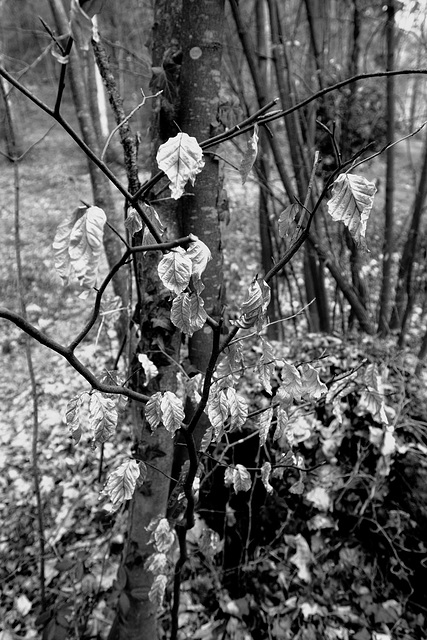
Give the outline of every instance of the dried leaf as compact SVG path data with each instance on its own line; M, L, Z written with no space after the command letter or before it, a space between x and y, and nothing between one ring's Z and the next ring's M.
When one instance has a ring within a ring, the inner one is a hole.
M210 390L207 406L206 410L211 424L214 430L215 439L218 440L222 435L224 431L224 427L228 416L229 410L228 400L226 390L222 389L217 384L213 384Z
M162 392L156 392L150 397L145 406L145 416L152 430L155 430L160 424L162 420L161 402L162 396Z
M185 133L181 132L160 146L156 157L159 168L166 174L171 182L170 186L172 199L179 199L184 192L185 185L189 181L194 185L196 175L201 171L205 163L203 157L203 152L196 139Z
M244 465L237 464L233 471L233 486L236 493L240 491L250 491L252 483L251 476Z
M143 229L143 223L139 213L134 208L130 207L127 212L127 216L124 223L125 228L128 230L130 235L133 236L137 233Z
M118 419L117 402L117 398L113 396L107 395L95 390L91 394L89 404L89 426L93 433L93 440L94 446L105 442L115 433Z
M267 493L271 493L273 492L273 488L270 483L269 481L271 473L271 466L270 462L267 461L262 465L261 470L261 478Z
M162 574L158 574L155 578L149 592L148 596L150 601L160 607L162 604L167 584L167 576Z
M248 296L241 307L241 317L236 321L236 325L242 328L246 329L256 325L261 325L264 319L270 300L271 293L270 288L266 282L255 278L249 287Z
M163 395L161 402L162 421L167 431L173 435L177 430L181 428L185 415L181 400L172 392L166 391Z
M81 418L80 411L82 404L83 399L82 398L83 394L78 394L69 401L67 405L66 412L66 421L67 425L76 444L80 441L82 433L81 424Z
M302 394L310 398L318 399L327 393L328 389L326 385L322 382L320 380L318 371L311 365L306 363L300 367L302 390Z
M260 444L261 446L265 445L271 425L272 420L273 416L273 407L269 407L266 411L264 411L260 414L259 427L259 432Z
M279 235L282 238L286 237L290 232L292 228L293 223L296 219L301 210L301 205L294 203L285 208L280 214L278 223Z
M241 396L237 394L234 388L229 387L226 391L230 414L231 414L231 423L230 425L231 429L240 429L245 423L247 419L248 411L248 407L245 399Z
M149 220L156 230L159 236L163 236L165 230L163 225L157 212L152 206L145 203L143 203L140 205ZM143 245L156 244L156 242L152 234L146 226L144 228L142 242Z
M377 190L374 183L368 181L365 177L352 174L340 174L333 184L332 191L332 196L327 205L329 213L334 220L343 222L348 229L357 246L367 251L365 236L367 223L373 204L374 196Z
M284 360L284 366L281 372L281 383L276 395L284 407L288 406L295 400L301 400L302 386L301 375L294 365Z
M239 171L241 175L242 179L242 184L245 184L248 176L255 162L257 156L258 150L258 142L259 138L258 133L258 126L259 125L255 124L253 134L247 142L247 148L242 159Z
M161 280L166 288L178 295L186 289L190 281L192 270L192 262L183 249L178 247L163 256L158 265L158 273Z
M53 244L56 269L66 284L71 273L74 272L83 288L90 289L95 285L99 260L101 255L103 232L106 219L104 211L97 206L90 207L78 207L61 222L57 229Z
M296 547L296 553L290 558L290 562L298 568L298 577L306 583L311 583L311 575L309 567L313 559L310 548L305 538L300 533L295 536L285 536L286 542L292 542Z
M154 378L159 374L158 370L155 364L150 360L146 354L139 353L138 356L138 361L140 362L145 374L146 379L145 384L147 384Z
M137 461L133 459L129 459L121 464L119 468L112 472L109 476L103 491L104 494L108 495L112 503L112 510L116 511L125 500L130 500L133 496L138 479L140 475L140 467Z
M207 318L207 314L204 308L204 300L194 291L190 293L185 292L181 293L173 300L171 312L171 319L172 323L187 335L191 336L203 327Z
M261 338L262 353L257 367L262 385L267 393L271 395L272 394L271 379L274 372L276 359L275 358L273 347L269 341L263 338Z
M200 240L197 239L191 242L186 251L186 255L191 259L192 265L192 271L193 279L199 279L205 270L208 262L211 260L211 253L207 245Z

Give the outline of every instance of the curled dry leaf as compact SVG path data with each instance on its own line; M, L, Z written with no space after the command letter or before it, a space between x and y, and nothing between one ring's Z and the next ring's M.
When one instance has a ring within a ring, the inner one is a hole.
M172 199L179 199L184 192L185 185L189 181L194 185L196 175L200 172L205 164L201 147L198 144L196 138L192 137L185 133L180 132L177 136L170 138L167 142L160 146L156 157L159 168L165 173L171 182L170 186Z

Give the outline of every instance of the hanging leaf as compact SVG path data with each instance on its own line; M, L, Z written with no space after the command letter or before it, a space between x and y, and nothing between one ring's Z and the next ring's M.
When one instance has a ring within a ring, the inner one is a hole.
M175 540L175 536L173 531L170 526L169 521L165 518L160 518L152 531L150 538L150 542L153 542L156 549L159 553L167 553L173 545Z
M266 490L269 494L273 492L273 488L270 483L269 481L271 473L271 466L270 462L266 461L264 463L261 468L261 478L263 483Z
M161 402L162 421L167 431L173 435L177 430L181 428L185 415L181 400L172 392L166 391L163 395Z
M305 362L300 368L302 389L302 393L309 398L319 399L328 392L327 386L322 382L320 380L318 371L311 365Z
M150 384L148 383L159 374L158 370L155 364L150 360L146 354L139 353L137 357L144 371L146 380L145 379L145 384Z
M243 351L241 342L233 342L225 351L225 355L217 366L216 371L216 376L217 384L222 388L235 387L243 373L244 369Z
M293 227L293 223L294 223L301 210L301 206L297 203L293 203L286 207L280 214L278 223L279 235L282 238L288 236Z
M222 435L224 431L224 427L229 413L229 408L226 390L222 389L216 384L213 384L210 390L207 406L206 410L211 424L214 430L215 439L218 440Z
M194 291L190 293L184 292L179 294L172 302L171 317L172 323L187 335L191 336L197 331L203 327L207 318L207 314L204 308L204 300Z
M224 479L224 484L227 488L233 484L234 473L234 469L230 467L225 468Z
M268 394L272 395L271 379L274 372L276 359L275 358L273 347L269 341L261 337L261 341L262 353L257 367L262 385Z
M277 396L283 406L288 406L295 400L301 400L302 386L301 375L294 365L285 361L281 373L281 383L277 392Z
M273 407L269 407L266 411L264 411L260 414L259 427L259 432L260 444L261 446L265 445L271 425L272 420L273 416Z
M146 570L151 572L156 575L163 574L167 573L168 563L168 559L165 553L152 553L147 559L144 566Z
M88 289L95 285L98 265L102 248L103 231L106 219L104 211L98 207L88 207L84 206L76 209L63 220L57 228L53 244L55 267L66 285L71 273L75 273L82 287Z
M158 574L155 578L151 587L148 595L150 602L154 603L157 607L161 607L166 589L167 583L167 576L162 574Z
M190 378L184 380L186 394L192 403L196 405L200 402L201 398L201 393L204 379L202 374L198 373Z
M179 247L163 256L158 265L158 273L161 280L166 288L178 295L186 289L190 281L192 270L192 264L191 260L183 249Z
M138 212L134 208L130 207L127 212L127 216L124 223L125 228L128 230L130 235L133 236L137 233L142 230L143 226L142 220Z
M270 287L262 279L261 281L255 278L249 287L248 296L247 298L241 307L241 317L236 321L236 325L245 329L252 327L256 324L260 325L263 320L270 301Z
M93 442L94 446L106 442L115 432L118 418L117 403L117 398L102 393L98 391L93 391L90 396L89 407L89 426L93 433Z
M150 221L159 235L159 236L163 236L165 230L163 225L156 210L150 205L146 203L142 203L141 206L145 214ZM153 244L157 244L151 232L145 225L143 234L142 243L144 245Z
M343 222L348 229L357 246L367 251L365 236L367 223L373 204L373 200L377 189L374 183L368 181L365 177L352 174L340 174L333 184L332 191L332 196L327 205L329 213L334 220Z
M239 171L242 178L242 184L245 184L249 174L255 162L257 156L258 150L258 142L259 138L258 133L258 126L259 125L255 124L253 134L247 142L247 148L242 159Z
M180 132L177 136L171 138L165 143L160 146L156 157L159 168L165 173L171 182L170 186L172 199L179 199L184 192L185 185L189 181L194 185L196 175L201 171L205 163L203 157L203 152L196 139L185 133Z
M281 405L277 409L277 419L276 428L273 437L273 442L281 438L285 435L286 428L288 427L289 419L287 412Z
M237 394L235 388L229 387L226 391L229 408L231 419L230 427L232 430L236 429L240 429L245 423L247 419L248 411L248 406L245 399L241 396Z
M199 448L200 452L206 452L210 445L212 441L214 433L214 429L211 425L205 432L202 438L201 443Z
M237 464L233 471L233 486L236 493L240 491L249 491L251 488L252 482L250 474L244 465Z
M384 396L384 385L376 363L372 364L369 364L363 374L363 382L366 386L366 390L362 392L358 405L358 407L371 414L374 419L388 426L389 422L386 412L386 408Z
M69 401L67 405L66 412L66 422L69 429L72 437L76 445L80 441L82 433L81 424L81 417L80 412L83 400L82 396L85 394L78 394Z
M112 472L109 476L106 484L103 490L104 494L108 495L112 503L112 511L116 511L124 501L131 499L134 493L141 470L137 461L133 459L129 459L121 464L119 468Z
M159 426L162 420L162 412L161 408L162 392L156 392L150 397L145 406L145 416L149 424L153 431Z
M211 260L211 253L207 245L197 238L190 243L186 251L186 255L191 259L192 263L192 271L193 279L199 279L205 270L208 262Z

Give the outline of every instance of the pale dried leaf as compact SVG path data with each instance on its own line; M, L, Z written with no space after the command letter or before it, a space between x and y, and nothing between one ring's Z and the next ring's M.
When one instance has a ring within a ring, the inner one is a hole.
M192 271L193 279L199 279L205 270L208 263L212 259L211 253L209 249L205 243L198 239L196 239L192 242L191 242L186 251L187 256L191 259L192 263Z
M365 236L367 223L373 204L373 200L377 189L374 183L368 181L365 177L353 174L340 174L333 184L332 191L332 198L327 202L328 211L332 218L337 221L341 221L348 229L357 246L363 249L367 250Z
M290 234L293 224L301 210L301 206L297 202L286 207L280 214L278 223L279 233L279 237L283 238Z
M226 391L229 409L231 417L231 423L230 425L231 429L240 429L245 423L247 419L248 411L248 406L245 399L241 396L237 394L235 388L229 387Z
M66 422L69 429L72 437L77 445L80 440L82 434L81 423L81 417L80 412L82 404L82 394L78 394L71 399L68 403L66 409Z
M262 465L261 470L261 478L267 493L271 493L273 492L273 488L269 481L271 473L271 463L267 461Z
M242 159L239 171L242 178L242 184L245 184L249 174L255 162L257 156L258 150L258 142L259 138L258 133L258 126L259 125L255 124L253 134L247 142L247 148Z
M115 433L118 419L117 401L116 397L104 394L98 391L93 391L90 396L89 407L89 426L93 433L93 441L94 445L101 444L105 442Z
M248 295L241 307L241 315L236 322L236 325L242 328L246 329L256 325L260 325L263 321L270 301L271 293L270 287L268 285L265 281L255 278L249 287Z
M237 464L233 471L233 486L236 493L240 491L249 491L251 488L252 482L250 474L244 465Z
M145 203L141 203L141 207L143 211L154 227L160 237L163 236L165 230L163 225L157 212L152 206ZM156 244L156 242L152 234L149 230L147 226L144 227L142 242L143 245Z
M103 493L109 496L113 506L113 510L117 510L124 501L131 499L134 493L140 473L140 467L137 461L133 459L129 459L124 462L114 471L109 476L107 482L104 488Z
M284 407L288 406L295 400L301 400L302 386L301 375L294 365L284 360L284 365L281 372L281 383L276 395Z
M171 182L170 186L172 199L179 199L184 192L185 185L189 181L194 185L195 177L202 169L204 165L203 152L196 139L185 133L180 132L175 136L159 147L156 158L159 167L167 176Z
M260 414L259 423L259 432L260 444L261 446L265 445L271 425L273 416L273 407L269 407L268 409L264 411Z
M139 213L134 208L130 207L127 212L127 216L124 223L125 228L126 228L131 236L133 236L137 233L143 229L143 223Z
M150 602L154 603L157 607L161 607L166 589L167 583L167 576L162 574L158 574L155 578L151 587L148 595Z
M215 383L210 390L207 406L206 410L211 424L214 430L215 439L218 440L222 435L224 431L224 427L228 416L229 410L228 400L226 390L221 388Z
M327 393L328 389L326 385L320 380L318 371L311 365L306 363L300 367L302 390L302 394L311 399L318 399Z
M167 431L173 435L178 429L180 429L185 416L183 406L181 401L173 392L167 391L163 395L161 402L162 421Z
M183 249L178 247L163 256L158 265L158 273L161 280L166 288L178 295L186 289L190 281L192 270L192 264L191 260Z
M267 393L271 395L272 393L271 379L274 372L276 359L275 358L273 347L269 341L263 338L261 338L262 353L257 367L262 385Z
M161 406L162 392L156 392L150 397L145 406L145 416L152 430L155 430L160 424L162 420L162 413Z
M296 547L296 553L290 558L290 562L298 568L298 577L306 583L310 583L311 581L310 565L313 561L313 557L309 546L305 538L300 533L295 536L286 536L286 541L292 541Z
M138 355L138 359L144 371L146 380L145 379L145 384L147 384L154 378L159 374L158 370L155 364L150 360L146 354L140 353Z
M186 335L191 336L203 327L207 318L207 314L204 308L204 300L194 291L190 293L182 292L172 301L171 316L172 323Z

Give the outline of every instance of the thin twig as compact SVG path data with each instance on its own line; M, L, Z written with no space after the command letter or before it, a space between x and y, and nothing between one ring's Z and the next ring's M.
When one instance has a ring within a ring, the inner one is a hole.
M100 157L103 162L105 154L110 143L114 135L123 125L127 123L140 108L145 105L147 98L155 98L159 96L163 91L160 91L153 95L145 96L141 88L141 92L143 96L143 101L139 104L125 117L123 121L118 124L111 132L108 137L106 141Z

